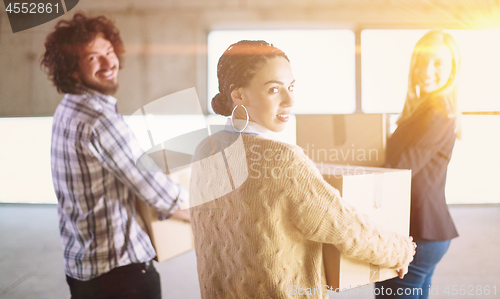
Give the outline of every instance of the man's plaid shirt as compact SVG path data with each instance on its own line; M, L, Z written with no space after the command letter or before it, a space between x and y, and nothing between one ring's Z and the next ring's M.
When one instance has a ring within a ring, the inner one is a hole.
M65 271L68 276L83 281L92 279L117 267L133 263L139 263L148 261L155 257L156 253L144 228L144 223L137 213L135 195L163 214L170 215L178 206L176 199L180 196L182 188L170 181L164 173L140 171L137 167L135 161L143 152L121 115L116 112L116 99L81 87L82 94L66 94L56 110L53 120L51 152L51 159L53 183L58 201L58 211L61 239L64 251Z

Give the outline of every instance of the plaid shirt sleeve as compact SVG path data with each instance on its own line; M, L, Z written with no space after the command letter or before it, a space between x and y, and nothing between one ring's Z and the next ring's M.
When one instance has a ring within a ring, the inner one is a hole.
M169 180L166 175L160 171L156 172L142 171L137 167L136 160L143 153L139 145L137 140L123 119L118 113L113 115L100 117L96 123L90 135L87 147L90 152L94 156L100 161L102 166L112 173L126 186L141 199L161 213L167 215L169 215L178 208L179 196L183 196L182 187Z

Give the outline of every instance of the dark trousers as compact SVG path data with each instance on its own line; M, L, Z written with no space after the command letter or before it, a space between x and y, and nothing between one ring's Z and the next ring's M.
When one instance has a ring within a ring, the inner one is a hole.
M72 299L161 299L161 287L159 275L152 262L137 264L132 264L116 268L107 273L88 281L82 281L66 276L66 279L70 289Z
M410 263L408 272L403 279L395 278L385 281L376 283L375 285L379 293L375 292L377 299L393 298L402 299L428 299L433 272L437 264L442 258L449 248L451 240L443 241L434 241L416 240L417 246L416 253L412 262ZM382 293L382 287L384 288Z

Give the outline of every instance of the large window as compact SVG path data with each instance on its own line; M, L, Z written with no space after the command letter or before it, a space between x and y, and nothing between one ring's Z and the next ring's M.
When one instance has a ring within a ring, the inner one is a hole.
M1 187L0 202L5 203L57 203L52 180L50 159L51 155L50 151L51 137L52 117L23 117L19 118L0 118L0 155L2 163L0 169L0 177Z
M296 81L294 92L295 96L295 104L292 112L296 114L308 114L353 113L355 109L355 45L354 32L350 30L237 30L231 31L225 30L211 32L208 37L208 110L212 112L210 104L212 98L218 93L217 64L220 57L230 45L241 40L264 40L283 50L289 58Z
M349 30L267 30L239 31L213 31L208 38L208 105L218 89L216 70L218 59L229 45L243 39L263 39L284 50L290 59L296 80L294 113L304 114L315 113L327 114L354 113L356 106L356 78L361 89L361 101L357 105L366 113L392 113L391 120L395 121L404 104L411 52L416 42L428 30L363 30L358 34L360 45L355 46L355 33ZM500 203L500 196L495 188L500 180L500 136L500 71L500 30L449 30L457 41L462 57L459 91L459 103L464 114L462 118L463 139L457 141L449 167L446 194L449 203ZM50 174L50 139L52 118L48 117L31 118L0 118L0 141L7 146L0 148L4 163L0 169L0 180L4 183L0 202L15 202L52 203L56 202ZM170 129L161 133L177 136L189 128L177 125L179 114L168 117L158 117L158 126ZM285 134L286 140L292 144L295 140L295 128L293 116ZM355 49L361 49L361 73L356 76ZM193 125L198 124L199 115L183 115L182 119ZM224 124L226 120L213 114L205 118L210 123ZM151 146L149 137L137 134L145 150ZM162 134L153 137L160 141L171 137ZM133 117L127 117L133 127Z
M407 89L409 66L413 47L420 37L424 35L427 30L363 30L361 33L361 78L362 86L361 90L362 106L363 113L398 113L402 110Z
M402 110L406 94L410 60L413 48L417 41L429 30L363 30L361 34L362 88L362 110L367 113L380 113L385 112L398 113ZM447 30L457 42L461 55L461 65L458 100L461 110L466 112L477 111L500 111L500 91L498 87L500 83L500 30Z
M500 125L500 115L466 115L462 117L463 138L456 143L448 169L446 192L448 203L500 203L500 194L498 193L497 186L500 181L500 154L500 139L499 135Z

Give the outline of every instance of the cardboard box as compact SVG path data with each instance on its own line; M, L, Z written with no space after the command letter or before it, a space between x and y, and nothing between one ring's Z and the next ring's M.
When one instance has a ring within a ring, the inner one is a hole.
M351 166L316 163L318 168L327 182L340 191L342 198L353 206L360 212L365 214L384 229L408 236L409 232L411 170ZM334 289L347 289L389 279L397 276L397 272L393 269L383 268L346 257L340 254L336 247L330 244L323 244L323 255L327 284Z
M318 162L348 165L379 167L384 166L385 162L385 156L386 142L389 130L389 117L385 114L340 114L338 115L296 115L296 125L297 143L313 161Z
M190 222L174 219L159 220L159 213L142 201L137 199L137 210L144 222L149 236L157 254L155 260L159 262L165 261L183 254L194 249L193 236ZM190 166L185 168L171 173L169 175L173 181L180 184L187 189L189 189L190 172L191 172Z

